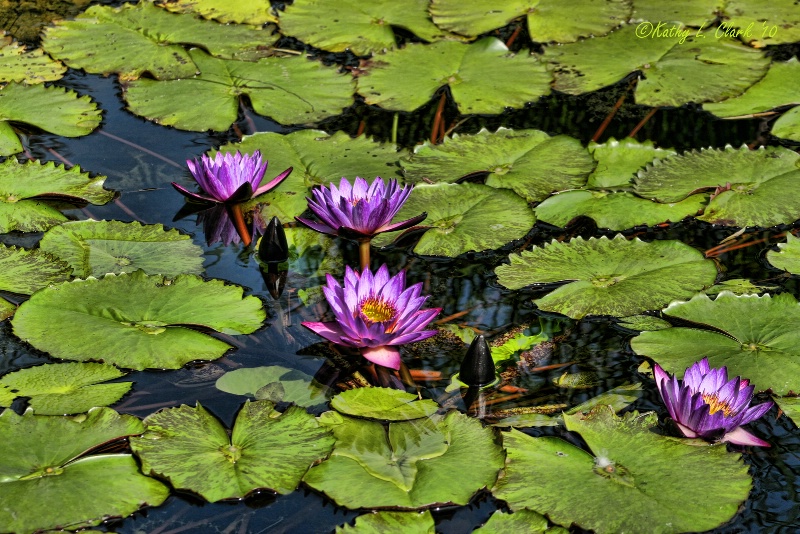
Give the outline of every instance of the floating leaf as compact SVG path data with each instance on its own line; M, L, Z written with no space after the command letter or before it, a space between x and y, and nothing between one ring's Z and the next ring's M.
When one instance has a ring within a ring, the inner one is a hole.
M234 2L227 0L163 0L162 4L171 11L185 13L189 12L199 14L206 18L215 19L224 23L245 23L253 25L259 25L271 22L278 22L273 12L269 0L238 0Z
M101 123L101 113L96 104L87 96L80 97L73 91L54 86L46 87L42 84L28 85L10 83L0 89L0 124L10 121L30 124L48 132L67 137L77 137L89 134ZM23 150L22 145L8 134L13 131L6 123L1 134L4 139L0 139L0 156L8 156Z
M618 322L619 326L633 330L639 331L650 330L658 330L671 327L672 325L667 321L658 317L647 315L632 315L634 316L621 317Z
M800 84L800 62L794 57L786 62L773 62L764 77L749 88L741 95L720 102L702 105L704 109L720 117L735 117L740 116L749 117L755 114L786 105L800 104L800 98L793 88Z
M579 319L587 315L607 315L622 317L648 310L659 309L675 299L686 298L713 284L717 271L713 261L704 259L702 253L680 241L666 240L647 243L636 238L629 241L620 234L612 239L604 237L585 240L579 237L563 243L556 242L509 256L511 265L501 265L496 268L499 283L510 289L519 289L530 285L570 281L535 302L540 309L564 314L574 319Z
M60 199L75 202L90 202L94 204L104 204L113 198L114 192L103 188L105 176L91 178L77 166L67 169L52 162L41 164L37 162L18 163L13 157L0 164L0 233L6 233L15 230L27 232L43 231L68 219L54 207L47 203L44 197L56 197Z
M46 29L42 44L49 54L64 61L73 68L81 68L91 73L105 74L118 73L124 79L137 78L146 72L158 79L191 78L199 70L181 44L200 46L215 56L230 59L254 59L264 54L258 48L267 47L276 41L277 37L253 27L220 24L196 18L192 15L176 15L159 8L149 1L136 4L125 4L117 8L98 5L92 6L73 20L60 21Z
M554 192L583 186L594 165L590 155L577 139L562 135L552 137L540 130L513 130L501 128L494 134L484 129L474 135L455 135L440 145L432 145L428 142L416 147L413 155L401 161L407 180L413 183L428 181L453 183L465 175L480 172L487 172L486 186L511 189L530 202L541 201Z
M369 387L371 388L359 388L345 391L335 396L331 401L331 407L341 413L353 416L392 421L399 421L416 419L433 415L440 408L435 402L429 399L420 400L417 395L398 390L387 388Z
M269 221L273 215L286 222L303 213L307 208L306 197L310 196L310 188L315 185L327 185L332 182L338 184L342 177L347 177L352 182L357 175L371 182L377 175L386 179L398 178L398 160L397 147L393 144L379 143L361 136L354 138L340 131L330 135L323 131L306 129L284 135L271 132L262 132L247 136L239 143L230 143L220 147L220 151L251 153L258 149L269 162L269 168L277 172L293 166L293 173L274 190L258 197L246 205L263 204L262 217Z
M161 225L144 225L136 222L104 221L87 220L71 222L52 228L43 237L40 243L40 249L67 261L77 277L100 276L110 273L132 272L140 268L148 274L161 274L170 278L182 273L199 274L203 272L203 250L192 242L191 237L176 230L167 230Z
M679 30L686 32L686 37L656 38L649 34L657 28L655 24L647 22L635 26L629 25L604 37L594 38L560 46L546 47L544 60L552 64L555 76L554 89L570 94L582 94L616 83L633 71L641 70L645 76L638 81L635 92L637 104L659 107L666 106L679 106L689 102L714 102L739 95L763 76L770 62L759 52L731 39L710 36L692 37L697 32L687 29Z
M800 427L800 398L796 397L784 397L772 396L773 400L777 403L781 411L782 411L794 422L796 426Z
M41 288L53 283L62 282L68 279L72 270L65 262L50 254L37 250L28 250L11 246L0 245L0 290L23 294L31 294Z
M484 525L473 531L473 533L484 534L515 534L523 532L527 534L538 534L542 533L561 534L568 534L568 530L558 526L549 529L547 518L535 512L525 509L521 509L511 514L505 513L499 510L494 512L489 519Z
M721 282L703 291L706 295L713 296L718 294L724 291L728 291L738 295L755 294L777 289L777 286L761 285L754 284L752 281L745 279L729 279Z
M20 338L58 358L78 361L99 360L122 367L140 370L147 368L179 368L189 361L218 358L230 348L229 344L185 326L205 327L229 334L247 334L259 328L265 316L261 301L253 296L242 298L243 288L226 285L220 280L206 281L196 275L181 275L173 280L136 271L132 274L107 275L100 279L91 278L49 287L37 292L19 308L13 320L14 332Z
M27 84L34 84L61 79L66 70L65 66L45 55L41 49L26 51L25 47L16 42L12 42L11 37L2 37L0 41L0 83L11 82L23 82Z
M441 41L430 45L410 44L401 49L386 53L370 63L366 73L357 78L359 94L363 95L367 104L376 105L388 110L412 111L427 103L440 88L447 84L461 114L495 114L503 112L507 107L521 107L549 93L551 76L534 56L527 54L510 55L506 46L496 38L488 37L469 45L450 41Z
M778 244L779 251L771 250L767 252L766 257L768 262L775 267L782 269L792 274L800 275L800 238L795 237L792 233L786 233L787 242Z
M773 0L769 2L756 2L741 0L726 0L724 7L727 28L739 28L743 32L742 39L746 42L752 42L754 46L759 47L778 44L793 43L800 40L800 14L797 9L797 4L792 0Z
M498 248L514 240L523 238L533 227L535 217L524 199L510 191L477 184L425 184L416 186L408 200L395 218L398 222L427 211L428 215L423 224L429 228L422 236L414 249L415 254L454 257L470 251L481 251ZM385 233L372 241L379 246L387 244L394 236L384 237Z
M233 394L242 395L258 398L258 392L264 387L271 384L278 383L282 385L284 389L283 402L292 402L300 406L314 406L326 401L330 389L315 381L308 375L297 370L275 365L261 367L237 369L226 373L215 382L217 389Z
M34 415L30 413L21 416L7 409L0 416L0 483L0 523L6 531L29 532L62 527L78 528L100 524L109 517L130 515L144 505L158 506L168 497L169 489L158 481L142 475L133 457L127 454L106 454L77 457L89 449L118 438L142 432L143 428L140 420L132 416L118 414L109 408L94 408L84 416L73 418Z
M61 364L48 364L23 369L7 374L0 379L0 387L7 387L14 393L10 400L16 397L30 397L29 405L37 415L51 415L74 414L88 411L92 407L109 405L116 402L129 391L134 383L128 382L105 384L99 384L125 375L113 366L96 363L63 363ZM0 402L3 407L11 404Z
M667 22L679 22L686 26L707 27L715 20L716 16L715 12L722 7L722 2L718 0L673 0L666 2L659 0L636 0L631 19L638 22L642 21ZM667 29L672 26L668 24Z
M432 23L428 14L429 0L377 0L367 3L357 0L341 0L335 3L323 2L316 0L296 0L280 14L280 25L282 33L296 38L315 47L334 52L352 51L355 55L364 56L395 48L396 42L392 27L399 27L409 31L427 41L436 41L449 34Z
M256 113L267 116L282 124L310 123L338 114L353 103L353 81L350 76L338 73L336 68L324 66L321 62L309 60L305 57L265 58L255 62L219 59L210 56L198 48L188 52L201 74L188 79L160 81L146 79L132 80L126 85L125 98L131 111L161 124L192 131L216 130L225 131L237 119L240 97L246 94ZM183 97L188 94L194 95L190 100Z
M350 508L424 508L443 503L466 504L475 492L494 483L504 458L502 448L496 443L491 429L482 427L481 422L456 412L405 422L388 423L388 432L383 423L352 418L328 411L321 418L321 424L333 431L337 441L333 452L327 460L309 470L303 480L310 486L326 494L340 505Z
M327 431L320 427L315 418L294 405L282 413L277 412L270 401L247 402L239 412L230 438L222 424L199 404L194 408L185 405L160 411L147 417L144 422L146 429L142 436L131 438L131 447L142 463L142 470L168 478L174 487L193 491L212 502L230 498L241 498L258 488L268 488L280 493L289 493L295 489L309 466L327 455L334 441Z
M595 2L591 0L581 0L565 3L554 0L515 0L498 3L488 0L435 0L430 7L431 15L435 24L451 31L473 37L507 25L511 21L522 16L526 16L530 38L538 42L570 42L582 37L602 35L624 22L631 14L631 2L627 0L614 0L603 2Z
M635 190L638 195L662 202L677 202L696 192L704 190L718 191L698 219L717 224L724 224L742 227L753 226L769 226L793 222L800 217L800 195L792 194L795 189L793 185L800 179L799 154L781 147L771 147L766 149L750 150L745 146L735 150L729 146L723 150L711 149L690 152L659 161L637 176Z
M609 407L599 407L586 416L564 416L567 429L579 433L586 442L591 453L555 437L532 438L516 430L503 435L508 454L505 476L499 480L493 491L495 496L506 501L512 510L529 509L548 516L552 521L567 525L572 524L601 533L632 532L654 532L665 533L708 530L723 524L734 516L750 491L751 480L739 454L727 452L724 444L712 446L694 446L677 439L657 435L650 429L658 422L655 414L630 413L619 419Z
M587 148L597 162L597 166L588 178L586 188L629 188L634 177L638 171L654 161L676 154L675 150L656 148L651 140L640 142L632 138L626 138L619 140L612 138L602 144L591 142Z
M800 142L800 107L795 107L782 115L774 124L771 132L773 136Z
M405 534L435 534L435 525L433 517L428 510L421 512L402 512L384 511L365 514L357 517L354 526L346 524L336 528L335 534L383 534L391 532L401 532Z
M688 302L675 302L663 311L665 315L693 322L696 327L677 327L651 332L643 332L630 342L635 353L652 358L666 370L680 377L687 368L706 356L711 367L727 367L729 376L739 376L750 380L757 391L771 389L773 393L780 395L800 392L800 306L791 294L737 296L729 292L723 292L714 300L703 294L696 295Z

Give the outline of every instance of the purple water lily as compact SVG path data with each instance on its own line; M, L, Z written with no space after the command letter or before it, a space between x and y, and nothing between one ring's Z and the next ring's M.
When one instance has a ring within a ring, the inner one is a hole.
M198 159L186 161L190 171L202 190L204 194L191 192L175 182L171 183L178 192L191 199L205 202L220 203L236 203L243 202L269 191L289 176L293 169L288 168L266 184L261 185L269 162L262 162L260 151L256 150L252 155L242 154L238 151L234 154L218 152L213 159L204 154Z
M322 221L318 222L296 217L297 222L319 232L357 240L370 239L379 233L405 229L417 224L427 217L425 213L407 220L392 224L392 220L410 195L413 186L400 187L397 180L392 179L386 184L382 178L378 177L370 185L362 178L356 177L352 186L346 178L342 178L338 188L332 182L329 188L322 187L312 190L314 199L308 198L309 209Z
M728 381L726 367L718 368L710 368L707 358L704 358L687 369L682 381L668 374L656 363L654 369L656 384L672 418L685 436L691 438L699 437L705 439L723 441L741 445L769 446L769 444L744 430L741 426L761 417L772 407L772 401L750 407L754 389L747 379L734 378Z
M423 330L441 310L442 308L420 309L428 298L420 296L422 284L418 283L405 289L405 275L403 271L390 278L387 265L382 265L374 275L369 269L364 269L360 274L347 266L343 288L331 275L327 275L327 286L322 289L335 316L336 322L302 322L303 326L334 343L361 349L361 353L367 360L392 369L399 369L401 360L399 351L395 346L426 339L436 334L436 330Z

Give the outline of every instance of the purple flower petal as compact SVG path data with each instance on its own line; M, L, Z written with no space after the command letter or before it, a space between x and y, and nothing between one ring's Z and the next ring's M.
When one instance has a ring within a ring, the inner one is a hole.
M757 446L770 447L769 443L758 438L740 427L739 427L725 434L721 440L722 441L740 445L751 446Z

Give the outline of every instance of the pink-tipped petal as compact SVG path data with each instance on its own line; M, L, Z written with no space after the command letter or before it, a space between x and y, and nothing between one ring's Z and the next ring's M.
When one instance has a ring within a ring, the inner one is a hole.
M311 330L317 334L334 343L341 344L341 340L343 333L342 328L335 322L302 322L301 324L305 327Z
M699 435L692 430L685 426L680 423L675 422L677 426L686 438L695 438Z
M333 229L322 223L318 223L310 220L299 217L295 217L296 221L300 223L308 228L316 231L322 233L332 235L336 235L336 231Z
M401 360L401 356L398 349L388 346L382 346L378 347L373 347L363 348L361 352L364 358L376 364L396 370L400 368Z
M192 200L203 202L218 203L219 201L212 197L205 195L193 192L188 190L176 182L172 182L171 185L180 193L186 197Z
M260 186L254 191L253 196L254 197L258 196L267 192L275 188L292 173L294 167L290 167L284 171L277 176L272 180L266 184Z
M768 447L772 446L768 442L764 441L748 432L741 427L737 427L737 428L725 434L721 440L722 441L739 445Z

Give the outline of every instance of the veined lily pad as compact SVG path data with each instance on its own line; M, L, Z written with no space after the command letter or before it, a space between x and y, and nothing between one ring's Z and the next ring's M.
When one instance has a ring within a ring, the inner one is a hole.
M220 147L220 152L239 150L244 153L251 153L257 149L269 160L269 168L278 172L291 166L293 170L292 174L274 190L258 197L246 205L263 204L262 215L265 220L270 220L272 216L277 216L286 223L307 210L306 196L310 196L310 188L315 185L327 185L332 182L338 184L342 177L347 177L352 182L357 175L371 182L377 176L387 179L398 178L398 162L397 146L386 143L379 143L364 137L353 138L341 131L330 135L323 131L306 129L284 135L271 132L262 132L246 137L239 143L230 143Z
M473 531L473 533L482 534L515 534L523 532L527 534L568 534L568 530L562 527L556 526L549 528L547 518L535 512L526 509L522 509L510 514L497 510L484 525Z
M617 324L622 327L637 331L652 330L658 330L672 327L671 323L658 317L649 315L632 315L634 316L620 317Z
M316 418L295 405L281 413L277 412L270 401L247 401L238 414L231 436L217 419L198 404L195 408L184 405L155 413L144 420L146 429L142 436L131 438L131 447L142 462L142 470L168 478L175 488L192 490L212 502L229 498L241 498L256 489L269 488L281 493L289 493L295 489L309 466L327 455L334 443L330 434L317 423Z
M401 532L405 534L435 534L435 525L433 517L428 510L421 512L404 512L382 511L365 514L356 518L354 527L347 524L336 528L335 534L383 534L391 532Z
M800 142L800 107L795 107L782 115L774 124L771 132L773 136Z
M271 22L277 22L269 0L238 0L234 2L227 0L165 0L161 3L171 11L185 13L189 12L199 14L206 18L217 20L224 23L244 23L254 25L259 25Z
M751 480L739 454L727 452L725 445L693 446L678 439L656 435L650 430L657 422L657 415L630 413L619 419L609 407L598 407L587 416L564 416L567 429L579 433L589 446L590 453L555 437L532 438L516 430L503 435L508 454L505 476L499 480L493 491L495 496L505 500L513 511L529 509L546 515L556 522L567 525L573 523L600 533L671 533L708 530L723 524L735 515L751 488Z
M199 70L181 44L201 46L211 54L223 58L253 59L265 55L257 48L270 46L278 38L254 27L221 24L196 18L192 14L183 15L173 14L157 7L151 2L145 1L137 4L126 4L117 8L95 5L73 20L60 21L45 30L43 46L49 54L64 61L73 68L82 68L88 72L103 74L119 73L123 79L137 78L146 71L158 79L191 78Z
M635 353L655 359L667 372L682 376L687 367L707 356L711 367L727 367L729 376L738 376L749 379L757 391L771 389L773 393L780 395L800 392L800 306L791 294L737 296L729 292L721 292L713 302L707 295L699 294L687 302L674 303L664 310L665 315L694 322L697 327L677 327L651 332L643 332L630 342Z
M535 224L535 217L524 199L510 191L477 184L425 184L416 186L394 220L400 221L426 211L428 215L424 223L428 228L414 248L415 253L422 255L454 257L470 251L481 251L498 248L514 240L523 238ZM372 241L379 246L383 246L395 238L384 234Z
M554 192L583 186L589 173L594 169L594 163L590 155L577 139L562 135L552 137L539 130L513 130L501 128L495 134L483 129L476 135L455 135L440 145L423 144L416 147L413 155L401 161L407 180L414 183L425 180L451 183L468 174L478 172L487 172L486 186L511 189L530 202L541 201Z
M430 45L410 44L402 49L389 52L372 62L365 73L357 78L358 90L368 104L377 105L389 110L413 111L429 101L438 89L447 84L461 114L495 114L503 112L507 107L520 107L550 93L551 75L536 58L528 54L510 55L506 46L496 38L488 37L469 45L451 41L441 41Z
M63 77L66 67L43 53L41 49L27 51L25 47L15 42L9 37L2 37L0 41L0 83L11 82L23 82L29 84L40 83L57 80Z
M67 263L47 253L36 249L28 250L21 248L0 245L0 290L24 294L30 294L51 283L61 282L68 279L72 270ZM4 299L0 297L0 321L14 314L15 306Z
M185 326L209 328L228 334L247 334L260 327L265 316L261 301L252 295L243 299L241 287L225 285L221 280L206 281L196 275L181 275L173 280L136 271L132 274L107 275L100 279L78 280L40 290L20 306L13 320L14 331L17 336L57 358L80 361L99 360L122 367L140 370L147 368L179 368L189 361L218 358L230 348L229 344Z
M333 412L327 412L321 416L321 425L332 430L336 438L334 450L327 460L309 470L303 479L309 486L323 492L339 504L351 508L424 508L443 503L466 504L475 492L494 483L504 458L502 449L495 441L492 429L482 427L481 422L456 412L403 422L388 423L388 432L383 423L352 418Z
M645 199L628 192L615 192L583 190L560 192L546 199L535 208L537 219L561 227L566 226L569 221L578 216L584 215L594 219L599 227L619 231L641 225L653 226L665 222L676 222L701 212L707 200L707 195L701 194L693 195L679 202L673 203L661 203Z
M691 152L658 161L639 174L636 180L635 191L638 195L662 202L677 202L696 192L704 190L717 193L698 219L717 224L728 224L742 227L753 226L769 226L793 222L800 217L800 196L792 194L795 184L800 177L800 155L788 149L777 147L750 151L746 146L736 150L729 146L722 150L712 149Z
M560 46L550 46L545 51L544 60L553 64L556 79L554 89L571 94L582 94L613 84L635 70L642 70L646 78L640 79L635 90L637 103L652 106L679 106L688 102L714 102L739 95L762 77L770 62L759 52L731 39L709 36L693 37L695 30L685 29L688 38L656 38L642 34L656 29L655 24L647 23L627 26L604 37L594 38Z
M579 319L587 315L607 315L622 317L648 310L659 309L675 299L688 298L698 291L713 284L717 271L713 261L704 259L702 253L679 241L666 240L647 243L636 238L628 241L620 234L611 239L604 237L585 240L579 237L563 243L556 242L509 256L511 265L501 265L496 268L499 283L510 289L518 289L534 284L543 284L566 281L570 282L534 302L540 309L564 314L574 319Z
M627 0L615 0L604 2L595 2L591 0L579 0L567 3L556 0L514 0L498 3L491 0L435 0L431 5L430 10L434 23L443 28L468 36L476 36L504 26L518 17L526 16L530 36L534 41L543 42L555 41L562 42L572 42L582 37L603 35L626 20L631 12L631 2Z
M331 401L331 407L341 413L353 416L392 421L399 421L416 419L433 415L440 408L435 402L429 399L419 400L417 395L398 390L387 388L369 387L371 388L359 388L345 391L335 396Z
M168 497L169 489L157 480L142 475L133 457L127 454L110 454L79 456L88 450L109 441L142 432L142 422L133 416L121 415L108 408L94 408L86 416L71 417L38 416L30 413L20 416L8 409L0 415L0 481L0 523L6 531L28 532L65 527L76 528L98 525L109 516L127 516L144 505L158 506Z
M125 375L114 366L96 363L64 363L45 365L23 369L7 374L0 379L0 406L8 407L15 397L30 397L29 405L37 415L56 415L82 413L95 406L105 406L115 403L132 388L133 382L125 382L106 384L99 384Z
M426 41L435 41L449 35L431 21L428 14L429 0L380 0L369 2L364 2L357 0L346 0L333 3L316 0L296 0L280 13L280 27L283 34L292 36L315 47L334 52L342 52L349 49L355 54L362 56L395 48L396 44L392 26L400 27L412 32Z
M127 85L125 98L131 111L161 124L192 131L225 130L237 119L240 95L247 95L256 113L267 116L282 124L310 123L341 113L342 109L353 103L353 81L350 76L338 73L336 69L305 57L263 58L256 62L218 59L210 56L198 48L188 52L201 74L193 78L162 81L143 79L130 81ZM188 94L194 95L191 99L183 98Z
M684 25L699 28L703 27L707 28L716 17L715 12L722 9L724 1L720 0L672 0L668 2L661 0L636 0L634 4L631 19L637 23L644 21L654 21L656 25L660 22L678 22ZM662 26L668 29L671 25Z
M626 189L632 186L632 181L637 172L648 164L675 154L675 150L657 148L649 141L640 142L631 138L626 138L619 140L612 138L602 144L591 142L587 148L597 162L597 166L588 178L586 188L619 188Z
M795 237L792 233L786 233L787 243L778 244L779 251L772 251L767 252L766 257L768 262L777 268L782 269L792 274L800 275L800 238Z
M203 272L203 250L192 242L191 237L176 230L167 230L161 225L144 225L136 222L104 221L87 220L71 222L52 228L43 237L40 243L40 249L67 261L72 267L76 277L101 276L108 273L132 272L140 268L148 274L160 274L171 277L181 274L199 274Z
M253 397L260 400L259 392L271 384L280 383L284 390L284 394L281 400L285 402L292 402L300 406L314 406L326 401L330 390L325 386L313 380L312 377L300 371L276 365L251 368L243 368L227 372L216 381L216 388L228 393Z
M773 396L773 400L777 403L780 409L794 422L796 426L800 427L800 397L781 397Z
M76 137L87 135L97 127L101 120L101 114L95 103L87 96L80 97L74 92L56 86L46 87L42 84L28 85L10 83L0 89L0 156L8 156L22 151L23 147L16 134L7 121L20 122L30 124L49 132L66 137Z
M718 294L724 291L728 291L737 295L756 294L777 289L777 286L762 285L758 285L747 279L729 279L721 282L703 291L706 295L713 296Z
M747 42L751 42L758 47L777 44L792 43L800 40L800 13L797 8L797 4L792 0L777 0L766 2L753 2L745 0L726 0L724 8L724 13L728 27L740 29L743 33L741 38ZM748 29L748 33L744 34Z
M731 118L740 116L749 117L754 114L786 105L800 104L800 96L792 89L800 84L800 62L794 57L786 62L773 62L764 77L745 91L742 95L719 102L703 105L704 109L720 117Z

